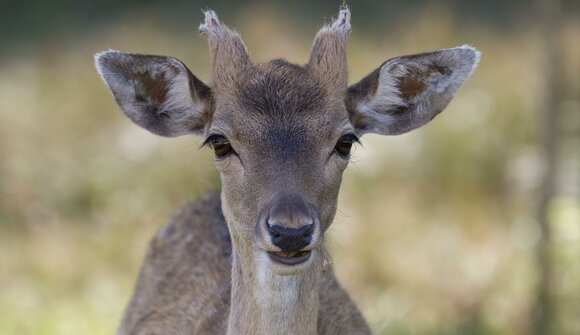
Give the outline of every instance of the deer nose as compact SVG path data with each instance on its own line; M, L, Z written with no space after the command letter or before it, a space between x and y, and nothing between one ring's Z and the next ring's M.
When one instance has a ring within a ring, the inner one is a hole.
M317 236L316 232L319 225L318 214L314 206L300 196L284 194L278 197L267 206L264 215L263 228L264 237L270 240L271 244L281 249L282 252L289 253L301 252L306 247L317 242Z
M311 243L314 225L313 223L307 223L298 228L290 228L275 224L271 224L271 220L268 220L268 231L273 244L281 249L285 252L296 252L301 250Z

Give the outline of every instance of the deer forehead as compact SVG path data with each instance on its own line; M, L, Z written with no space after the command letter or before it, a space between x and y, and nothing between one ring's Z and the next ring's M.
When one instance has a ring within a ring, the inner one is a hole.
M222 131L229 134L236 140L254 146L265 141L281 149L289 147L305 147L318 144L322 141L334 141L349 123L344 98L328 92L318 79L303 67L280 60L274 60L267 63L255 65L247 69L231 89L216 93L216 105L210 131Z

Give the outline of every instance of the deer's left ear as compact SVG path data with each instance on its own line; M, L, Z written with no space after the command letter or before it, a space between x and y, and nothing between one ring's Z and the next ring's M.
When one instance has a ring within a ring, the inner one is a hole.
M359 135L366 133L376 133L386 135L395 135L404 133L423 125L432 119L446 107L457 90L476 68L480 58L480 52L471 46L462 46L456 48L446 49L425 53L398 57L388 60L366 77L348 88L346 101L350 120Z

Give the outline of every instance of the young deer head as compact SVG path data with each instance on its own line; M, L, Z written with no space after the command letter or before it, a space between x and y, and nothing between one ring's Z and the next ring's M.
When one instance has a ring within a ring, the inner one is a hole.
M323 236L334 218L341 176L349 161L351 147L365 133L389 135L402 134L426 124L445 108L459 87L470 75L479 61L479 52L470 46L466 46L395 58L386 61L359 82L349 86L346 56L346 44L351 29L349 10L341 10L337 19L317 32L307 65L299 66L280 59L260 64L252 63L240 36L221 23L214 11L207 11L199 31L208 38L212 56L212 83L208 86L195 77L181 61L170 57L130 54L117 51L108 51L95 55L96 66L123 112L138 125L160 136L198 135L215 153L215 162L222 178L222 206L232 240L233 266L232 274L234 303L237 285L256 283L253 298L258 306L270 305L275 298L262 291L279 289L272 282L283 283L288 291L318 278L323 260ZM290 299L310 299L316 304L317 294L286 297L285 304L291 305Z

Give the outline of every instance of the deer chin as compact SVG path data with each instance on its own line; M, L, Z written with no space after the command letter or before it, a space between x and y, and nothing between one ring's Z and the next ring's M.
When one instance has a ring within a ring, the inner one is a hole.
M314 250L295 252L287 253L289 252L276 252L261 250L257 256L258 262L258 267L263 269L268 268L273 274L285 276L297 275L306 271L312 267L315 262L315 260L318 256L318 252Z

